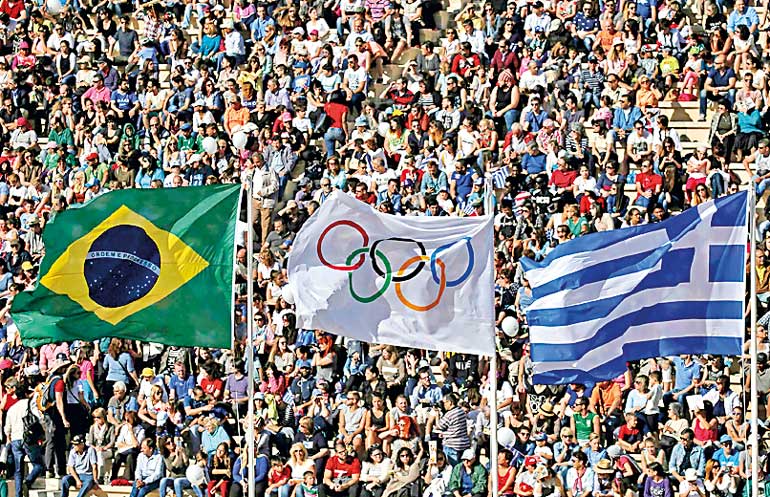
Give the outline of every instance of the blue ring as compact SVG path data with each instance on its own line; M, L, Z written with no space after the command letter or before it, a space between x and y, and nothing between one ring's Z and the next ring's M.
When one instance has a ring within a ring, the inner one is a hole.
M475 256L470 237L464 237L461 239L465 241L469 259L467 267L464 273L457 279L445 282L447 287L454 287L464 282L469 276L473 268L475 260ZM432 277L437 284L441 283L436 271L436 260L441 252L447 250L459 242L459 240L439 247L431 253L430 262L430 266Z

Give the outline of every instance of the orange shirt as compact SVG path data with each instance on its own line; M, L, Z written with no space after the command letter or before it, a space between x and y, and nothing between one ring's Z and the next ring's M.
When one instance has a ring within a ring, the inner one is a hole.
M621 393L619 385L613 382L608 387L603 387L598 385L593 389L591 397L591 404L595 406L598 413L610 414L607 412L612 405L621 398ZM618 407L622 409L622 405L618 402Z
M247 108L243 107L237 110L232 107L228 107L224 114L224 125L226 130L232 130L236 126L242 126L249 122L250 118L250 113Z

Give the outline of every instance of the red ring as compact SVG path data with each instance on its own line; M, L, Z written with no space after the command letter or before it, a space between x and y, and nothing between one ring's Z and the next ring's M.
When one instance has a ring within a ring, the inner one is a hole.
M332 269L340 271L353 271L361 267L365 261L365 255L361 254L357 263L353 265L338 265L332 264L323 256L322 249L322 242L329 231L339 225L346 225L351 227L359 232L363 239L363 248L369 245L369 239L368 235L360 225L352 221L346 220L339 220L328 225L319 237L317 244L317 254L321 262L326 266Z

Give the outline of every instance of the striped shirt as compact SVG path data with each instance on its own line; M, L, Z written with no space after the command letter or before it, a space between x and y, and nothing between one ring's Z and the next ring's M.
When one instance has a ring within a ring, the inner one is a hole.
M442 440L444 446L460 451L470 447L470 440L468 435L467 416L464 410L460 407L454 407L441 418L436 425L436 428L442 432Z
M592 92L596 94L600 94L603 88L604 78L605 80L603 73L600 71L592 72L587 69L583 69L580 73L580 81L582 85L588 85Z

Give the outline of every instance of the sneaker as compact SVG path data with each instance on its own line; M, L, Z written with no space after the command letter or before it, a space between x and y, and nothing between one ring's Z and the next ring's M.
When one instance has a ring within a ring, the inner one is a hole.
M706 121L706 115L704 114L700 114L699 117L699 121L703 122Z

